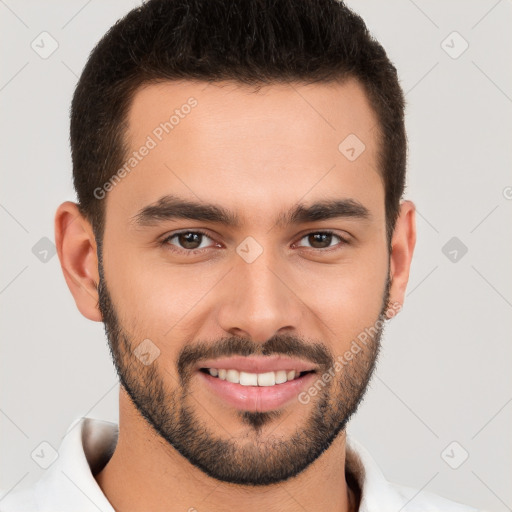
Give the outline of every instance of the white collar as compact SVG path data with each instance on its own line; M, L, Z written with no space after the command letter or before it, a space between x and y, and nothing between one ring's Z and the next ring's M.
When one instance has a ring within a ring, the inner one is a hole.
M10 493L0 501L0 510L7 512L35 511L40 512L68 512L72 511L89 512L115 512L93 476L100 469L104 466L112 454L118 439L118 424L92 418L84 417L75 420L71 425L61 443L58 458L46 471L42 478L31 488ZM458 512L476 512L476 509L448 500L434 494L395 484L388 482L374 460L362 445L347 433L346 442L346 465L348 472L352 473L358 482L361 493L359 512L423 512L427 511Z

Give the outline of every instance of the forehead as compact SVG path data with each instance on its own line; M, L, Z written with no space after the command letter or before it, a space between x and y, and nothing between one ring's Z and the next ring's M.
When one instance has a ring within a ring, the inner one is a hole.
M361 85L354 79L348 79L342 83L299 84L295 83L264 85L257 90L246 85L230 82L207 83L200 81L171 81L145 85L134 94L128 114L128 141L133 142L148 134L169 139L163 142L172 143L171 137L164 137L172 132L173 139L180 139L180 143L186 140L192 148L196 144L226 142L226 136L230 135L233 145L247 142L247 137L266 134L268 139L282 145L288 143L297 149L298 142L308 142L307 147L312 148L327 135L335 140L344 135L352 133L371 143L368 139L372 134L367 132L378 128L376 116ZM172 125L168 134L163 125L168 122Z
M136 92L127 115L128 127L125 137L128 149L126 161L134 164L127 177L109 194L114 202L122 202L129 211L144 207L167 193L215 203L229 203L233 210L252 207L256 213L261 214L268 208L274 211L285 203L307 202L308 197L327 197L337 191L336 197L356 198L362 202L383 199L383 186L377 163L379 125L376 116L361 85L353 79L341 83L317 84L275 84L263 86L257 91L247 86L230 82L213 83L182 81L146 85ZM151 149L142 151L144 146Z

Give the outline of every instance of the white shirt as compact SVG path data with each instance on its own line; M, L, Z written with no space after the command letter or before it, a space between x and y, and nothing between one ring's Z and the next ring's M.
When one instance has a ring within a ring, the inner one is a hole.
M7 494L4 489L0 494L0 512L116 512L93 477L105 464L113 453L118 437L118 426L114 423L86 417L79 418L72 423L58 450L58 457L46 470L42 477L31 487L24 489L14 489ZM422 491L388 482L374 460L362 446L351 436L347 433L346 444L346 463L348 470L357 478L361 492L360 512L477 512L477 509L443 498L430 492Z

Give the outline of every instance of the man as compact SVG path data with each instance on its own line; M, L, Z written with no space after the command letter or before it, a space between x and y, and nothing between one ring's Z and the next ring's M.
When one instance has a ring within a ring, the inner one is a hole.
M257 1L241 0L150 0L115 24L94 49L78 83L72 104L71 133L74 183L79 201L60 204L55 218L56 244L64 275L79 310L87 319L103 322L120 383L120 426L82 417L71 426L59 450L59 458L32 489L10 493L0 504L4 511L191 511L258 510L300 511L463 511L476 510L430 493L388 483L365 449L345 433L348 420L357 410L374 370L385 322L399 312L403 303L416 236L413 202L402 200L405 180L406 148L403 96L395 70L381 46L371 38L361 18L334 0Z

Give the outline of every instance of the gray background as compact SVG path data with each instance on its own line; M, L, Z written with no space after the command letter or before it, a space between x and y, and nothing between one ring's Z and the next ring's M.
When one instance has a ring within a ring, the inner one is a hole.
M408 104L409 173L406 197L417 204L418 239L404 310L387 328L380 365L364 402L348 431L367 448L389 479L489 510L512 510L511 462L512 384L510 377L512 316L512 238L509 231L512 206L511 150L512 130L511 1L353 0L348 4L361 14L397 66ZM0 218L2 234L2 264L0 268L1 338L0 379L0 487L5 491L31 484L43 471L30 456L43 440L57 448L71 421L83 414L117 422L118 386L101 324L88 321L77 310L52 249L54 212L61 201L74 200L68 139L68 112L73 89L90 50L107 29L138 2L88 0L51 2L0 0L1 67L0 76L1 134L1 164ZM59 43L55 52L44 60L30 45L45 30ZM455 470L451 466L459 465L467 451L469 458Z

